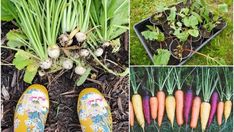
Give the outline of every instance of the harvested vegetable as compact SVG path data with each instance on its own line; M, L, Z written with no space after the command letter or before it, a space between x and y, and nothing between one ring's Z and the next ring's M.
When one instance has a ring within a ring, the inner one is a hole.
M142 99L141 97L137 92L140 86L140 82L137 86L135 75L136 76L134 71L135 70L131 69L130 79L132 88L133 88L134 94L132 97L133 109L135 113L136 118L139 124L142 128L144 131L145 123L143 111L142 103Z
M151 93L150 102L150 110L151 116L153 120L156 120L157 117L158 103L157 97L155 97L155 86L154 82L155 84L154 76L154 72L153 68L150 68L150 71L149 68L146 68L147 74L148 75L147 78L147 85L146 85L148 89Z
M210 126L213 120L214 116L216 113L217 109L218 99L219 99L218 92L215 91L215 93L214 91L211 97L211 109L209 118L208 123L208 128Z
M173 75L171 73L170 75L170 70L169 68L167 73L169 76L166 82L166 87L168 94L168 96L166 98L166 108L167 116L171 123L171 124L173 128L174 119L175 115L175 111L176 103L175 99L173 95L173 93L175 86L175 80ZM178 101L177 103L179 103Z
M206 131L205 130L207 126L208 121L210 113L211 106L209 102L210 100L211 95L215 88L217 84L218 80L218 79L215 73L211 71L211 68L202 68L202 82L201 80L202 86L202 93L204 100L201 105L201 110L200 114L201 122L202 131Z
M193 98L193 92L191 88L192 87L189 87L186 92L185 95L185 100L184 111L184 115L186 126L189 122L189 118L192 106Z
M225 95L226 100L224 104L224 115L225 121L226 123L230 115L232 107L232 103L231 99L233 94L232 92L233 90L232 85L233 87L233 79L229 79L232 78L232 73L231 75L228 68L224 68L225 85L226 90Z
M130 126L133 127L134 125L134 112L131 100L129 103L129 107L130 117Z
M222 121L224 110L224 102L223 101L224 97L224 93L223 88L220 77L220 74L218 73L219 80L219 84L217 90L217 91L219 95L219 100L217 108L217 122L220 127L222 123Z
M200 99L199 94L201 90L201 81L199 73L197 72L199 72L197 69L196 78L196 95L194 99L193 100L192 110L191 119L190 126L193 130L194 129L196 128L198 123L199 115L201 104L201 97Z
M145 91L143 97L143 109L144 115L147 125L150 125L151 124L150 109L150 97L147 91Z

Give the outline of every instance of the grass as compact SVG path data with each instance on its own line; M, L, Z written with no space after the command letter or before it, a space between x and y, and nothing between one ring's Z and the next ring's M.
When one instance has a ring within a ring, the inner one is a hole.
M229 12L224 15L224 18L228 24L225 30L214 39L208 44L202 48L199 52L209 56L223 62L228 65L232 65L233 63L233 43L232 39L233 33L233 24L232 13L233 9L232 0L215 0L218 2L214 2L214 0L206 0L208 1L210 6L213 10L217 9L217 5L221 3L223 1L228 4L229 10ZM155 12L156 8L157 1L153 0L133 0L135 1L131 1L131 19L130 28L131 26L130 33L130 63L133 65L148 65L152 64L147 54L139 40L133 29L133 25L137 23L143 19L148 17L153 13ZM190 58L185 65L213 65L207 58L197 54ZM163 0L169 5L176 2L176 0Z

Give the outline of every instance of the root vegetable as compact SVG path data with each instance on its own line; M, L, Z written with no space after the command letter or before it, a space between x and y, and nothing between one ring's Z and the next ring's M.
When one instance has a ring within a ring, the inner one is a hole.
M158 102L157 97L152 97L150 98L150 102L151 116L154 121L157 117L158 106Z
M217 122L220 127L222 123L222 119L224 110L224 102L220 101L218 104L217 109Z
M176 107L176 117L177 123L180 127L182 125L184 121L183 117L183 113L184 101L184 92L182 90L178 89L175 93Z
M58 58L60 54L60 49L58 45L52 45L48 47L48 53L49 57L53 58L54 59Z
M174 119L175 115L175 110L176 104L174 96L169 95L168 97L167 95L166 102L166 110L168 118L170 121L172 125L173 128Z
M49 57L47 60L40 62L40 67L43 69L47 69L51 68L52 64L52 61Z
M75 71L75 73L79 75L83 75L86 71L86 68L85 68L81 66L76 66Z
M84 42L85 41L87 37L85 33L81 32L78 32L78 34L77 32L75 36L78 42Z
M161 126L164 114L165 104L165 93L163 91L159 91L157 94L158 104L158 122L159 128Z
M198 96L196 96L193 101L192 110L191 118L190 127L194 129L197 127L198 119L199 119L199 115L201 104L201 98Z
M102 48L97 48L99 49L96 49L94 53L97 57L102 56L102 55L104 51Z
M150 101L149 103L150 98L148 94L146 92L145 95L143 97L143 110L145 119L147 124L150 125L151 121L150 116Z
M63 62L63 68L65 69L69 69L67 70L72 69L73 65L73 61L69 59L65 59Z
M209 117L211 107L209 103L205 102L203 102L202 101L200 114L201 122L202 131L205 131Z
M66 33L62 34L59 36L59 43L63 46L68 46L72 44L73 40L71 39L69 39L69 35Z
M132 99L133 107L136 117L137 120L139 125L144 129L145 123L143 111L142 100L141 96L138 94L136 94L132 96Z
M225 101L224 108L224 115L225 121L226 123L230 115L232 107L232 103L229 99L228 101Z
M79 51L79 55L82 57L87 57L89 55L89 51L86 49L82 49Z
M215 90L215 93L214 91L211 97L211 109L209 118L208 123L208 128L210 126L212 122L217 109L218 100L219 96L218 98L218 94Z
M130 100L129 105L130 119L130 126L133 127L134 125L134 112L133 107L131 101Z
M109 47L110 46L110 42L106 41L108 42L104 42L102 46L105 47Z
M191 88L190 88L186 91L185 96L185 100L184 113L185 123L188 124L189 122L189 117L191 110L193 99L193 93Z

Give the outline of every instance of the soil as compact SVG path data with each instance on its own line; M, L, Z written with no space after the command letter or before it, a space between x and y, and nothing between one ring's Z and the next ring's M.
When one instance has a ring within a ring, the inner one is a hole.
M128 83L128 77L117 77L111 74L107 73L99 66L91 64L95 66L91 74L83 85L78 87L76 86L75 82L78 77L73 70L65 71L63 70L53 74L49 74L43 77L35 76L33 83L37 83L42 84L46 86L48 90L50 99L50 107L45 129L46 132L74 132L81 131L76 109L79 92L83 89L87 87L94 87L98 89L105 97L107 101L110 105L112 114L113 122L113 132L124 131L128 131L128 100L129 96L128 91L129 88ZM3 111L1 123L1 128L3 132L13 132L13 127L14 111L19 98L25 90L29 85L23 81L24 70L18 71L14 66L10 65L1 65L2 70L1 71L2 76L1 79L2 82L1 87L6 89L6 92L9 93L9 100L6 96L0 95L2 100L1 105L3 107ZM112 49L107 47L106 54L103 58L105 63L111 67L111 69L115 69L119 71L128 66L128 34L126 31L121 37L121 46L120 51L116 54L111 53ZM2 63L8 64L13 61L14 56L14 52L6 49L1 49L1 55ZM2 42L7 43L4 41L6 33L11 29L16 27L10 23L2 23ZM121 66L116 66L116 65L107 61L108 60L114 60L118 64Z
M190 41L186 41L185 43L182 43L177 40L175 40L171 43L170 48L170 52L173 53L171 54L175 56L172 56L181 60L186 59L184 58L190 57L188 56L192 53L189 51L188 50L191 50L192 50L191 43ZM186 50L184 49L189 49L187 50Z

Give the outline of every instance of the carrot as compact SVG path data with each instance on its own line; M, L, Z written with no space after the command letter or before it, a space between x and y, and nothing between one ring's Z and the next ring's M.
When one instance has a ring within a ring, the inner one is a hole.
M228 101L225 101L224 106L224 115L225 121L226 123L230 115L232 107L232 103L229 99Z
M153 120L156 120L157 116L158 102L157 97L155 97L155 88L154 84L155 84L154 76L154 72L153 68L150 68L150 71L147 67L146 69L148 77L147 84L147 86L148 90L150 91L152 96L150 98L150 110L151 116Z
M131 71L130 77L131 85L133 89L134 95L132 97L132 101L133 109L135 113L136 119L140 126L142 127L143 131L144 131L145 122L143 113L142 100L141 96L137 93L138 90L141 83L140 82L137 86L135 75L135 73L133 69L130 69Z
M168 76L170 75L165 73L165 69L161 68L158 72L158 77L157 84L159 88L159 91L157 92L158 106L158 113L157 117L158 119L158 123L159 127L161 127L163 119L165 108L165 94L163 90L163 89L168 77L170 77ZM171 69L170 73L172 71Z
M193 101L192 111L191 118L190 127L194 129L197 127L197 126L199 115L201 103L201 98L198 96L196 96Z
M202 86L202 92L204 100L201 105L201 109L200 113L201 123L202 131L205 131L208 121L210 113L211 106L209 102L210 100L211 95L214 90L214 88L215 88L218 81L218 78L217 78L215 73L210 71L212 69L210 68L206 68L208 67L204 68L203 66L202 71L202 82L201 80Z
M134 112L133 107L131 101L130 100L129 105L130 119L130 126L133 127L134 125Z
M217 109L217 121L219 126L221 126L222 122L222 120L224 109L224 102L220 101L218 104Z
M149 100L150 98L148 94L149 93L145 91L144 93L143 100L143 111L145 119L147 124L150 125L151 121L150 114L150 104Z
M195 129L197 126L199 115L201 104L201 97L200 99L199 95L201 88L200 76L199 75L198 70L195 71L197 71L196 78L196 95L193 101L192 110L191 118L190 127L193 129Z
M156 96L155 98L154 96L150 98L150 106L151 112L151 116L153 120L156 120L157 116L157 112L158 108L157 109L158 105L158 101Z
M177 90L175 93L176 107L176 117L177 123L180 127L184 122L183 115L184 99L184 94L182 90Z
M158 91L160 92L157 92L158 106L158 122L159 128L161 126L164 114L165 104L165 93L162 91Z
M166 85L167 90L168 94L168 96L166 98L166 108L167 116L171 123L172 127L173 127L174 120L175 114L175 109L176 105L175 98L174 99L173 93L175 86L175 80L172 74L171 76L169 72L168 72L169 74L167 75L169 75ZM178 101L177 103L179 103Z
M219 98L218 94L219 93L215 91L215 93L214 91L211 97L211 109L209 118L208 123L208 128L210 126L213 120L215 114L217 110L218 98Z
M186 126L189 122L189 116L191 111L193 99L193 92L191 88L190 88L186 91L185 96L185 102L184 111L184 115Z
M184 93L181 89L183 84L181 76L181 67L177 72L175 68L175 74L177 85L178 91L177 89L175 93L176 107L176 120L178 125L181 126L184 122L183 116L184 100Z
M233 88L232 87L233 83L232 80L233 82L232 75L233 73L231 72L230 74L229 68L224 68L225 84L226 88L225 86L226 90L225 95L226 100L224 104L224 115L225 121L226 123L230 115L232 107L232 100L231 102Z
M224 110L224 104L223 100L224 94L223 88L220 77L219 72L218 74L219 80L219 84L217 88L217 91L219 95L219 100L217 108L217 122L220 127L222 123L222 119Z

